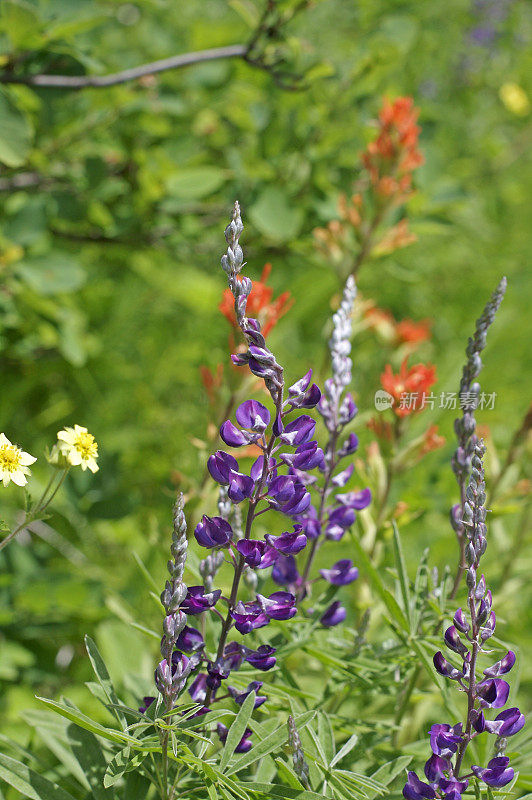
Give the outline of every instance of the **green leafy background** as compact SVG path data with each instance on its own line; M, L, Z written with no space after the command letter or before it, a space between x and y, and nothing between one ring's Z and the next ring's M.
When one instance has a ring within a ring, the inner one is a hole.
M234 198L243 205L247 274L258 279L265 261L273 264L271 282L277 293L290 290L296 304L271 335L269 343L294 380L312 365L321 376L331 300L340 285L334 270L316 251L311 231L335 217L338 192L350 190L358 175L359 153L375 133L374 121L383 96L412 95L420 109L421 145L426 161L416 175L417 192L408 207L416 244L363 265L359 290L399 318L432 318L434 336L418 355L438 365L438 390L456 390L468 334L500 275L508 275L508 293L489 338L481 384L497 394L495 409L479 413L501 458L530 403L529 317L532 298L529 261L532 248L529 201L532 190L530 109L511 107L500 88L513 83L532 99L532 17L527 3L509 2L490 46L475 45L472 33L482 22L474 6L465 0L434 3L321 0L291 23L288 43L294 70L307 72L305 89L283 92L267 74L238 61L213 62L106 89L74 91L0 85L0 355L2 370L0 429L39 457L64 424L86 424L100 443L100 472L95 476L73 473L43 535L7 548L0 577L0 730L24 746L41 747L20 715L38 712L35 694L58 698L65 691L83 710L96 705L82 684L90 676L82 635L94 635L115 681L134 697L148 691L158 643L130 625L132 620L158 630L160 613L132 553L144 559L158 586L164 579L171 503L178 486L189 486L204 470L206 428L211 416L198 368L227 359L227 324L217 309L225 278L219 267L224 227ZM20 74L102 74L182 52L245 41L258 10L252 0L203 0L202 4L152 0L125 3L90 0L2 0L0 7L0 69ZM514 498L494 509L486 570L494 586L501 638L518 643L521 655L515 695L527 713L532 699L531 547L521 500ZM431 566L448 563L452 537L445 515L457 492L448 464L453 445L452 412L435 410L417 418L415 431L437 422L448 443L402 477L393 494L414 512L401 533L411 579L426 546ZM354 386L360 411L369 412L389 351L364 332L354 345ZM422 757L427 723L443 717L442 699L426 688L414 696L402 751ZM350 713L354 731L389 724L390 706L360 691ZM345 592L353 625L373 602L362 580ZM12 521L22 498L11 488L2 491L2 517ZM307 690L320 683L322 664L308 654ZM353 555L346 541L327 551L324 561ZM359 433L363 452L373 438L362 412ZM532 790L532 772L525 759L521 795ZM383 640L378 612L370 625L369 638ZM42 456L33 469L37 483L46 480ZM382 565L393 565L392 530ZM517 536L527 537L517 560L511 556ZM206 511L214 509L214 490L205 497ZM511 564L503 584L501 564ZM391 668L382 680L394 683Z

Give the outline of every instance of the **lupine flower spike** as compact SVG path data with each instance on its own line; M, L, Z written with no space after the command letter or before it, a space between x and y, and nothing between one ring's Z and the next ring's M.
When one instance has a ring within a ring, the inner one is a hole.
M352 432L343 441L339 441L344 430L357 414L357 407L350 392L344 394L352 379L351 340L352 331L351 316L356 295L356 286L353 276L348 276L339 309L333 316L333 330L329 343L333 375L325 382L324 391L318 407L328 433L328 439L319 468L323 474L323 484L316 489L318 497L316 505L310 505L306 512L298 518L307 537L313 539L302 576L299 580L299 599L303 598L308 590L308 581L314 556L325 539L339 541L354 523L357 511L365 508L371 502L371 493L369 489L336 494L332 503L330 499L334 491L345 486L353 475L354 469L352 463L337 473L339 462L356 452L359 438ZM342 559L329 570L321 570L320 576L334 585L341 586L356 580L358 571L350 560ZM345 610L337 600L321 618L322 624L328 627L338 624L345 618ZM306 465L295 463L295 467L304 470Z
M251 291L251 280L240 274L244 261L239 239L243 229L239 206L235 202L232 218L225 232L227 249L221 260L233 301L235 319L244 337L247 349L231 357L235 366L247 366L254 375L263 380L273 402L270 408L255 399L245 400L235 411L236 423L227 419L220 427L220 437L231 449L255 445L261 453L247 474L242 472L236 457L221 449L209 457L207 466L211 476L220 486L217 516L203 515L194 532L197 543L211 552L198 565L203 585L186 587L182 579L186 547L185 523L181 500L176 507L170 578L161 598L166 612L161 650L163 658L157 669L156 682L167 709L171 709L190 674L200 667L189 687L191 698L200 704L198 714L208 713L222 683L245 662L258 671L268 671L276 665L275 648L266 643L253 650L239 638L268 625L271 620L290 620L296 613L296 597L292 591L277 591L267 596L256 591L258 583L257 571L272 567L274 579L287 574L295 555L306 547L308 538L299 519L309 507L308 471L323 464L324 454L313 439L315 421L300 409L314 409L322 394L310 378L310 373L291 387L285 400L283 370L266 343L259 320L247 317L247 301ZM201 631L188 625L186 618L212 612L222 621L215 653L208 655ZM288 529L278 536L267 535L262 539L255 538L253 527L256 515L277 510L289 518ZM268 699L260 693L262 681L251 681L243 693L227 684L227 692L239 706L254 691L256 708ZM222 597L221 590L214 587L217 571L224 560L233 563L234 575L229 597ZM334 581L346 583L357 576L342 563L334 573ZM251 747L251 730L245 730L235 752L244 752ZM220 723L217 728L220 741L225 741L228 730ZM349 417L351 406L347 400L345 415ZM247 586L246 596L242 597L242 582ZM222 602L227 606L222 612L217 606Z
M462 416L456 419L454 425L458 446L452 458L452 468L460 489L460 502L451 508L451 523L457 537L460 548L460 558L455 583L452 592L454 598L463 573L467 567L465 560L465 548L467 541L462 520L464 511L466 485L471 465L472 456L477 443L475 411L478 405L481 394L480 384L476 380L482 368L481 354L486 345L487 332L493 322L506 290L507 280L503 277L486 305L482 314L477 321L473 337L469 338L466 350L467 359L460 382L459 393Z
M410 772L402 794L409 800L421 800L425 798L444 798L448 800L460 800L473 777L490 787L502 788L512 781L514 772L500 747L503 740L519 732L525 723L524 715L515 707L500 711L506 704L509 694L509 684L500 677L511 670L515 662L515 654L511 651L494 664L485 668L480 676L480 660L490 655L486 645L495 632L496 618L492 606L492 595L487 587L484 575L479 575L480 561L487 548L486 499L483 460L485 448L481 441L476 443L471 460L471 473L465 497L463 523L466 541L465 553L467 565L466 580L468 592L466 609L459 608L455 613L453 623L444 633L445 646L462 662L458 667L441 652L434 654L434 666L439 674L456 683L467 696L467 709L465 721L452 725L445 723L433 724L429 733L432 754L426 763L424 771L427 782L420 780L415 772ZM464 764L468 747L472 740L485 733L496 735L498 744L497 755L489 760L486 766L473 764L467 768ZM499 711L493 720L489 718L491 708Z

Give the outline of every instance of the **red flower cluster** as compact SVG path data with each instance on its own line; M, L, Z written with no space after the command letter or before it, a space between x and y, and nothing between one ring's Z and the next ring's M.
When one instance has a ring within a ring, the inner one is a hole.
M413 194L412 183L413 171L423 163L423 157L417 148L420 129L416 124L418 112L411 97L400 97L393 101L385 100L379 113L377 136L361 154L363 170L356 192L349 198L343 194L339 198L338 210L340 219L331 221L325 228L316 228L314 232L317 245L327 256L340 264L358 250L353 269L355 274L366 257L384 255L411 244L416 238L409 229L407 218L385 228L386 215L389 210L405 202Z
M368 326L381 334L386 341L390 341L397 345L406 344L414 346L430 338L432 321L427 318L417 322L408 318L397 322L391 313L374 305L370 305L364 313Z
M394 374L390 364L387 364L381 376L381 387L392 396L395 402L393 408L395 414L399 417L403 417L423 409L425 402L425 397L428 396L430 387L436 382L436 369L433 365L417 364L409 368L407 366L407 358L402 363L398 374Z
M386 197L399 196L401 203L411 191L412 181L412 172L423 163L423 157L417 148L420 129L417 125L418 112L411 97L400 97L393 101L385 100L379 114L379 133L376 139L370 143L362 155L362 161L368 172L373 186L378 194Z
M253 287L247 301L247 316L259 319L262 329L262 334L266 337L276 325L280 318L294 305L289 292L282 293L277 299L273 300L273 288L266 284L272 268L268 262L264 267L260 281L253 281ZM219 308L222 313L234 328L238 328L234 307L234 300L230 290L225 289Z

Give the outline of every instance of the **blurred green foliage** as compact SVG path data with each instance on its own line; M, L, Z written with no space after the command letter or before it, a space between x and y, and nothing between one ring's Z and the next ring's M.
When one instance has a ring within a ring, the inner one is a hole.
M0 582L2 638L0 677L6 688L0 706L5 729L25 741L17 720L36 692L52 696L68 686L71 699L81 702L80 680L88 676L81 635L94 632L113 672L123 681L137 667L148 685L156 646L115 619L157 625L158 611L140 580L133 550L143 555L160 584L164 573L171 502L177 487L203 475L206 429L211 416L198 368L227 359L227 324L216 308L225 282L218 265L231 201L240 199L246 225L244 242L250 277L258 277L265 262L272 261L275 292L290 291L296 303L269 338L272 347L293 378L322 363L331 298L339 290L338 278L314 247L312 231L335 217L338 193L351 190L358 173L358 154L374 133L373 123L383 95L411 94L420 108L421 146L427 163L417 172L417 193L408 208L417 243L362 267L359 290L399 318L434 318L433 339L419 354L438 365L438 391L457 389L467 336L500 275L507 274L510 287L486 348L482 387L498 394L494 410L478 414L503 455L530 402L529 344L526 332L532 295L528 260L532 247L527 200L531 194L532 13L529 4L507 2L493 41L483 45L475 31L484 24L481 5L462 0L434 3L323 0L312 5L289 25L287 44L294 74L305 73L304 89L284 91L264 72L238 60L215 61L108 88L77 91L0 84L0 360L2 368L1 427L11 439L39 457L63 424L85 424L100 442L100 472L94 477L72 474L57 513L29 548L24 540L8 549ZM186 4L163 0L2 0L0 7L0 70L18 75L108 73L183 52L247 41L259 7L250 0L211 0ZM450 550L446 513L457 492L447 463L452 449L452 411L431 414L449 443L403 477L395 492L414 512L402 535L412 564L429 545L432 563L445 564ZM532 698L532 644L529 576L532 550L528 541L498 599L506 639L519 641L523 649L522 699L527 712ZM360 411L371 412L378 377L391 354L365 332L354 343L355 387ZM525 523L513 500L495 514L490 563L496 584L500 561ZM2 516L13 517L19 498L11 488L2 492ZM129 655L127 665L116 658L119 634ZM358 588L351 599L356 614L367 600ZM409 738L415 739L426 709L418 713ZM373 436L360 424L363 450ZM37 480L44 478L42 462L33 468Z

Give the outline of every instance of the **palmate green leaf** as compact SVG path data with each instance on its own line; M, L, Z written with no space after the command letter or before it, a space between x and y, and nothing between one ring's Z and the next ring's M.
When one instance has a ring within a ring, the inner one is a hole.
M25 765L18 761L0 753L0 778L4 780L23 795L31 800L75 800L72 795L65 791L57 784L38 774Z
M254 708L256 698L256 694L253 690L246 698L241 707L228 732L220 764L220 769L224 772L228 764L243 736Z
M85 644L88 655L97 678L110 704L112 704L112 711L124 730L127 725L127 721L124 715L119 709L119 699L116 693L104 661L95 642L89 636L85 636Z
M403 631L410 632L410 627L407 619L393 595L385 586L381 577L371 562L366 552L362 547L357 537L353 533L351 540L354 547L358 563L361 571L366 577L372 587L381 599L390 615Z
M286 727L282 726L263 739L247 753L243 754L241 758L231 767L227 770L226 774L231 775L251 765L261 758L269 754L277 749L287 741L287 732ZM301 714L295 717L296 726L299 730L306 726L316 716L316 711L309 711Z

